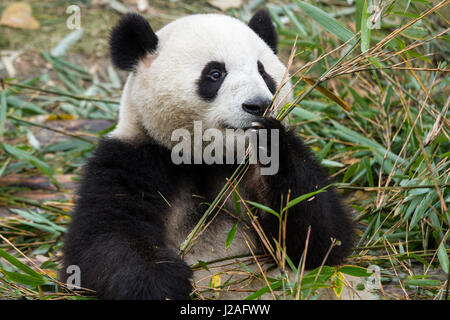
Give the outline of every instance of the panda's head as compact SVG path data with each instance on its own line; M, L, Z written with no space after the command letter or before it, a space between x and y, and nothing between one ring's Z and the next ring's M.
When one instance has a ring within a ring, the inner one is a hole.
M150 135L160 143L170 148L173 144L171 137L173 130L182 128L192 130L194 121L202 121L202 128L247 128L266 112L278 87L284 79L286 68L276 55L278 38L272 22L267 11L261 10L255 14L248 25L232 17L214 14L193 15L178 19L154 33L146 20L137 14L130 14L124 17L112 31L110 44L113 63L117 68L131 72L126 83L122 97L118 126L111 135L124 140L135 141ZM283 86L277 97L276 105L282 106L290 97L291 86L288 84Z

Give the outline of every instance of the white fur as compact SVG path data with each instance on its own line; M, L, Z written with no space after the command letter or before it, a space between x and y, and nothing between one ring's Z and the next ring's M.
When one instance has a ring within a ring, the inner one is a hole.
M118 127L110 134L115 137L131 141L143 136L142 128L146 129L148 134L167 147L174 146L170 138L173 130L181 128L192 130L193 120L202 120L204 129L218 127L221 122L238 128L251 125L252 116L242 110L242 103L256 97L274 98L258 72L257 61L261 61L267 72L279 85L282 81L286 68L265 42L243 22L231 17L213 14L188 16L174 21L157 32L159 42L155 54L139 62L136 72L129 75L121 101ZM215 99L210 102L205 101L197 94L197 82L205 65L211 61L224 62L227 71L227 75ZM292 85L286 84L281 91L277 102L288 96L280 105L284 105L292 97L288 93Z

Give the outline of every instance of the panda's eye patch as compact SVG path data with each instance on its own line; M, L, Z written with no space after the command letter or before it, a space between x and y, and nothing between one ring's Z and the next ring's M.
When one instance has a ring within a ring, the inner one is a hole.
M264 65L263 65L259 60L257 64L258 68L258 72L262 75L266 74L265 73Z
M216 97L219 90L227 75L227 72L225 68L225 64L220 62L215 61L211 61L206 64L201 73L200 78L197 83L198 88L197 92L201 98L207 101L211 101Z
M261 76L265 82L267 86L272 94L275 94L277 85L276 84L275 80L267 73L261 61L258 61L257 63L258 71Z

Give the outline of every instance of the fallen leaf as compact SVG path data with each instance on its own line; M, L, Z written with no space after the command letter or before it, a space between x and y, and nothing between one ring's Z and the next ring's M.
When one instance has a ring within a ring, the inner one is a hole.
M40 23L31 15L32 11L30 5L26 3L13 3L6 8L1 17L0 21L0 25L16 28L34 30L40 29Z
M212 288L216 288L220 286L221 284L221 276L218 272L218 274L216 274L212 277L211 282L211 286Z
M225 11L231 8L240 8L242 5L242 0L209 0L208 3L213 6L220 9L220 10Z
M51 114L47 116L46 121L51 121L60 120L65 121L69 120L73 120L76 118L72 115L68 114Z

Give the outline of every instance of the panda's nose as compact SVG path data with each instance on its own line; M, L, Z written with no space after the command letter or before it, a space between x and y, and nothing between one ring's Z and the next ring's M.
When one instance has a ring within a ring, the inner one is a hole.
M244 111L253 115L259 116L263 116L264 113L271 103L271 99L261 98L255 98L245 102L242 104L242 108Z

